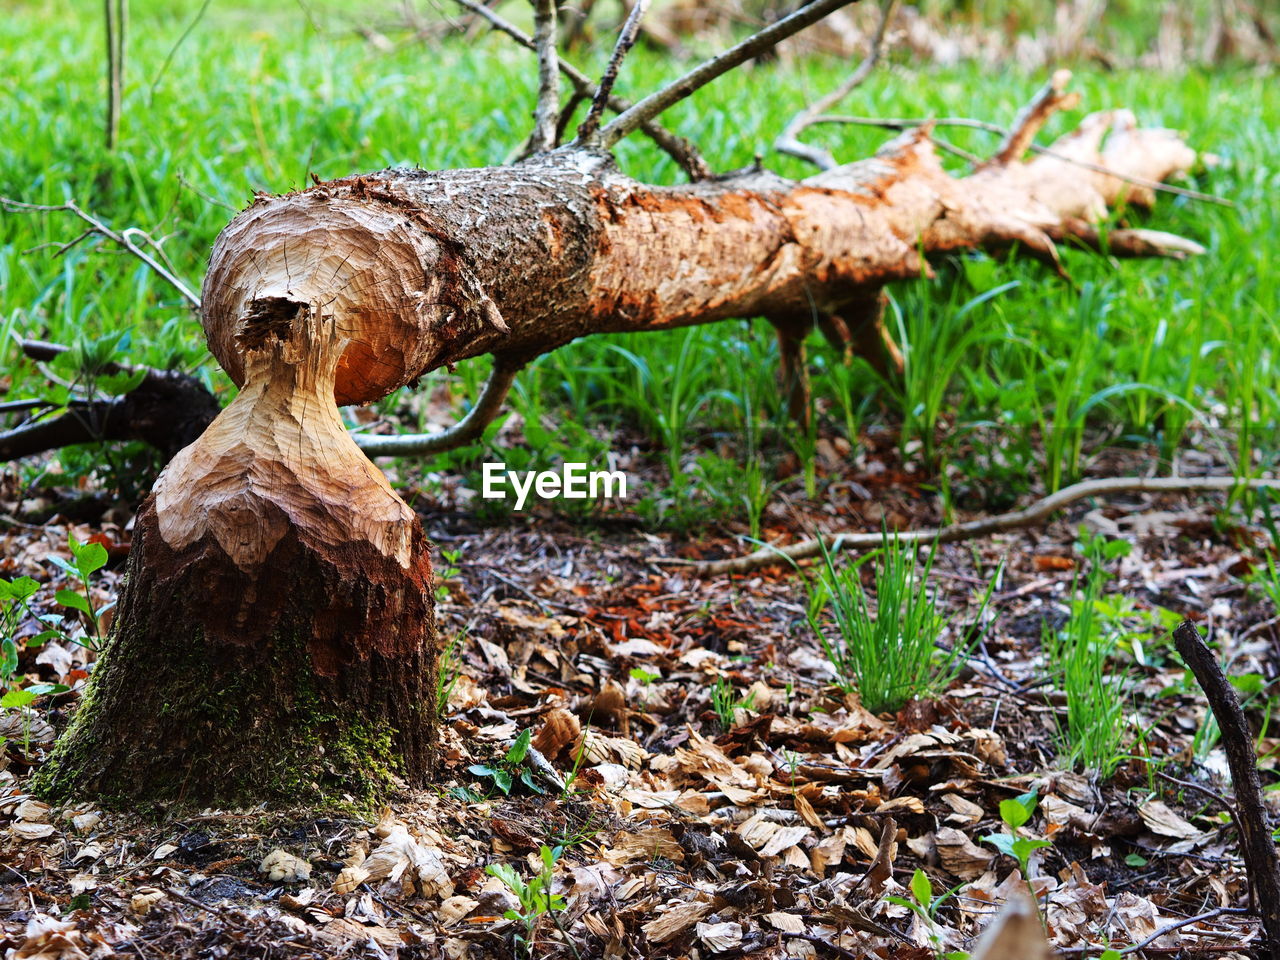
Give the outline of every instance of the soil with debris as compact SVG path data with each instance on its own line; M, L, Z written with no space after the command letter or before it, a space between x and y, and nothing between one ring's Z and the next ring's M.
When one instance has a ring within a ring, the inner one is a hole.
M1219 644L1234 676L1265 684L1277 674L1277 619L1244 579L1262 562L1267 537L1216 498L1133 497L1080 505L1048 527L940 549L931 578L954 615L947 639L980 635L966 669L939 700L910 702L895 715L872 715L841 686L808 621L805 575L783 569L702 582L653 561L668 556L712 558L740 552L730 529L692 539L644 532L624 509L587 523L542 511L483 526L456 484L417 503L441 557L441 636L457 640L437 789L398 794L378 817L311 811L213 811L160 821L83 806L50 809L23 788L74 710L93 656L71 641L19 649L19 675L73 689L0 717L5 744L0 782L0 912L5 958L335 957L743 957L929 958L968 948L1005 902L1028 889L1017 863L982 838L1006 832L1000 803L1035 792L1035 812L1017 834L1049 843L1033 853L1030 872L1051 942L1080 956L1143 944L1147 955L1248 956L1257 938L1234 828L1219 797L1230 791L1220 749L1205 747L1204 702L1168 642L1169 622L1190 616ZM1106 587L1125 631L1118 667L1130 678L1128 755L1109 781L1063 767L1057 747L1066 701L1046 676L1040 648L1042 626L1065 620L1080 567L1080 526L1133 544ZM825 527L923 526L938 520L938 501L887 444L841 475L827 463L825 487L847 492L842 506L808 504L788 486L766 515L765 539L788 542ZM36 610L49 612L65 578L45 558L66 552L67 534L104 543L114 559L94 586L100 606L114 599L128 542L127 517L115 512L90 524L8 524L0 574L40 579ZM1260 721L1263 780L1274 782L1275 737ZM531 890L522 905L513 884L485 868L506 863ZM1135 468L1132 451L1094 464L1112 476ZM933 910L910 910L922 898L917 869L930 879ZM979 597L1003 561L990 606L978 623ZM551 886L538 892L549 859Z

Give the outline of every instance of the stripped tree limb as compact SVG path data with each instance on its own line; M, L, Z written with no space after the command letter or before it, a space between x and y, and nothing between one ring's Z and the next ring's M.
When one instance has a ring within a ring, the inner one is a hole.
M588 112L577 132L575 143L586 146L595 146L595 137L621 66L622 62L636 41L641 22L649 6L649 0L636 0L620 31L612 54L593 98Z
M692 181L706 180L711 176L711 172L700 152L691 142L667 129L651 119L638 128L675 161ZM496 30L510 37L518 44L530 50L536 50L533 38L477 0L453 0L459 5L483 18ZM593 99L598 88L592 80L561 57L558 62L560 70L573 86L577 95ZM606 105L616 113L622 113L631 107L631 102L611 94Z
M496 355L492 372L475 404L462 420L446 430L430 434L409 434L389 435L352 434L356 444L368 456L424 456L456 448L479 439L489 424L499 415L506 397L518 373L524 367L525 363L502 355Z
M1202 689L1220 729L1236 798L1236 823L1240 836L1240 852L1245 861L1251 902L1261 919L1266 938L1265 955L1273 960L1280 960L1280 865L1258 773L1254 737L1233 687L1213 654L1203 641L1194 623L1184 620L1173 632L1175 646Z
M898 532L896 536L905 543L941 544L974 539L1012 530L1025 528L1045 521L1060 509L1084 498L1131 492L1167 493L1269 488L1280 489L1280 480L1264 479L1243 480L1233 477L1177 478L1134 478L1120 477L1090 480L1071 485L1039 500L1022 509L940 528ZM742 557L715 561L691 561L675 558L661 558L654 562L685 567L700 576L740 574L817 556L826 551L875 549L884 543L881 531L831 534L782 547L766 547Z
M538 58L538 96L530 142L531 152L536 154L551 150L555 146L559 115L559 73L557 43L557 16L555 0L533 0L535 12L535 29L534 42Z
M834 115L814 117L813 124L825 123L850 124L904 130L919 127L933 127L952 126L980 130L1008 137L1012 135L1012 129L997 124L968 118L952 117L930 118L882 118ZM1029 148L1033 153L1079 166L1092 172L1105 173L1154 192L1161 192L1235 209L1236 204L1228 199L1162 182L1134 176L1120 174L1083 159L1068 157L1042 145L1031 143ZM977 167L982 161L971 154L960 153Z
M823 148L805 143L799 139L801 133L864 82L870 76L882 57L888 26L896 9L898 0L884 0L881 14L866 57L857 68L839 87L815 101L792 118L774 142L774 149L782 153L794 156L812 163L822 170L829 170L838 165L831 153Z
M784 40L835 11L858 0L815 0L720 54L704 62L675 81L644 98L601 129L599 141L601 147L607 150L646 121L654 119L667 109L709 83L750 59L775 47Z

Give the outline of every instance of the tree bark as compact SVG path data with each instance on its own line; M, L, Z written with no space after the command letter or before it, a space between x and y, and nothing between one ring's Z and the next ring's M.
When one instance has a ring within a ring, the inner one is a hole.
M334 375L344 340L305 303L266 299L247 312L239 340L244 362L245 387L198 441L172 460L137 518L126 586L110 643L95 670L91 690L41 773L36 788L52 799L92 796L108 805L138 807L168 801L193 806L374 800L398 780L421 784L429 773L435 739L435 639L428 546L415 516L349 438L333 404Z

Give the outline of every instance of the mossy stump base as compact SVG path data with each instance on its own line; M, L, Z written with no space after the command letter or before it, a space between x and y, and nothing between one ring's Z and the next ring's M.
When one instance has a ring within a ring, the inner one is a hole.
M175 553L159 538L150 501L140 516L116 630L95 671L87 697L36 780L36 791L50 801L90 799L112 807L143 807L172 802L189 807L372 802L399 779L418 784L430 773L435 739L435 668L429 569L424 563L408 579L394 562L357 548L324 558L287 534L254 578L229 565L216 543L202 542Z

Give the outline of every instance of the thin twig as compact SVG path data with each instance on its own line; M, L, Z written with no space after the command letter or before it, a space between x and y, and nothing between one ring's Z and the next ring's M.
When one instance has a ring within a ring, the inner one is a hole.
M804 143L799 138L801 133L819 117L841 101L868 78L882 57L888 25L897 6L897 0L884 0L881 16L871 42L868 54L846 81L837 88L820 98L793 117L776 139L774 145L775 150L811 162L824 171L838 166L837 162L830 152L820 147Z
M1027 527L1045 520L1055 512L1076 501L1088 497L1133 492L1167 493L1266 488L1280 489L1280 479L1241 479L1232 477L1172 478L1139 478L1119 477L1090 480L1072 485L1040 499L1023 509L945 527L901 532L896 535L903 543L939 544L974 539L995 533ZM833 533L820 539L809 539L783 548L769 547L742 557L710 562L691 561L673 558L660 558L656 562L671 565L688 566L696 575L711 576L743 573L819 555L825 549L833 553L843 549L873 549L884 543L881 532Z
M148 104L152 103L157 88L171 64L177 52L203 18L211 4L213 0L205 0L197 12L170 49L150 85L148 91Z
M538 153L549 151L554 147L559 115L559 75L557 45L557 14L555 0L533 0L535 12L535 26L534 43L538 58L538 97L534 117L534 125L530 141L531 152Z
M649 6L649 0L636 0L620 31L612 54L597 89L588 112L577 132L576 142L592 147L602 117L618 75L622 62L636 41L642 19Z
M368 456L423 456L456 448L481 437L485 429L500 413L504 401L517 374L524 367L524 363L496 355L493 369L481 395L466 416L452 427L432 434L381 435L353 434L353 439Z
M107 113L105 127L105 145L109 151L114 149L117 142L121 115L127 10L127 0L104 0L107 84Z
M675 81L644 98L600 130L599 142L601 147L607 150L646 121L651 120L676 103L686 98L700 88L752 58L776 46L782 41L855 0L816 0L713 58L704 62Z
M138 227L128 227L121 231L115 231L95 216L85 211L73 201L58 205L36 205L0 196L0 207L35 212L71 212L90 226L88 233L96 233L112 241L145 263L178 291L196 311L201 307L200 298L177 276L159 242ZM140 237L156 251L155 257L133 242L132 235ZM84 238L84 233L70 243L63 245L62 252ZM165 263L158 261L156 256L164 259Z
M1122 181L1153 190L1235 209L1236 204L1229 199L1136 176L1117 172L1103 165L1062 154L1049 147L1031 143L1028 148L1034 153L1110 176ZM900 130L924 125L964 127L1008 137L1011 132L1009 128L990 122L958 117L924 118L884 118L838 115L826 115L814 118L813 124L832 123L871 126Z
M1218 723L1236 797L1236 819L1240 840L1240 851L1245 860L1252 903L1261 919L1266 937L1266 955L1273 960L1280 960L1280 868L1259 777L1253 736L1234 690L1214 655L1204 643L1194 623L1185 620L1172 632L1176 648L1196 678Z
M640 130L648 136L683 169L692 181L710 178L710 169L695 146L685 138L679 136L651 119L640 126ZM536 49L533 38L477 0L453 0L459 5L483 18L495 29L510 37L518 44L530 50ZM558 62L560 72L570 81L577 93L587 98L593 98L598 87L591 79L561 57ZM631 102L612 94L608 100L608 107L616 113L622 113L631 108Z

